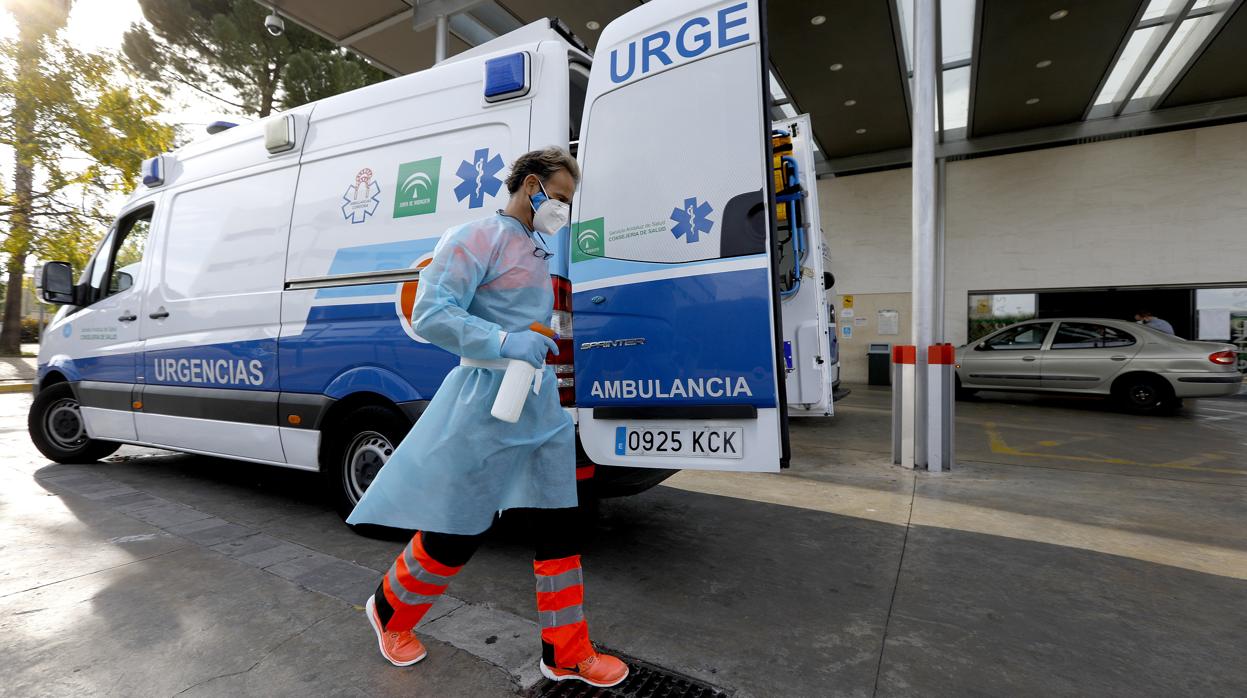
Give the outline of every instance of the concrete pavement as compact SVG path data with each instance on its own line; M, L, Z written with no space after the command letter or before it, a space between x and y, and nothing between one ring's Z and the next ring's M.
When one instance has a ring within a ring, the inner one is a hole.
M1237 430L1247 415L1247 400L1198 401L1173 418L1135 418L1081 401L992 398L958 405L963 465L951 475L914 474L886 464L887 392L858 387L831 422L795 421L793 469L781 475L686 473L641 496L604 502L596 536L586 554L587 608L594 637L600 643L744 696L903 695L1237 695L1247 686L1240 649L1247 644L1247 448ZM407 670L392 669L379 658L357 608L402 544L359 537L344 527L318 496L314 474L131 448L96 466L50 466L30 447L23 423L28 396L0 396L0 651L6 695L60 694L68 690L107 695L510 695L530 687L536 650L529 546L514 533L500 529L452 585L450 599L423 631L431 658Z
M37 359L33 357L21 356L0 356L0 393L21 392L28 392L37 375ZM24 354L38 354L38 344L22 344L21 349Z

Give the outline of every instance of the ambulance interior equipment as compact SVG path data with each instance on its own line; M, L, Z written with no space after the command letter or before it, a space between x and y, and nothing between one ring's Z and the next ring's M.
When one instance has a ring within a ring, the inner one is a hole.
M548 238L558 356L548 356L562 404L578 427L577 479L590 479L598 497L637 493L681 469L777 471L788 461L787 415L831 415L835 348L824 278L828 251L821 233L808 117L771 123L763 0L667 0L638 6L601 30L596 59L558 21L538 21L423 70L226 129L143 163L143 179L75 285L65 262L44 265L43 297L63 305L45 332L30 420L32 438L45 456L63 463L95 460L128 443L320 472L340 511L348 512L459 360L418 335L410 318L421 274L444 230L486 217L505 204L507 165L526 151L555 144L576 151L583 173L568 227ZM669 167L673 129L691 166Z
M834 395L838 382L837 340L833 325L833 311L828 299L831 289L830 282L828 244L821 228L817 186L814 177L814 153L809 115L800 115L794 118L773 122L771 136L777 224L776 234L779 251L778 275L788 409L790 416L829 416L833 414Z

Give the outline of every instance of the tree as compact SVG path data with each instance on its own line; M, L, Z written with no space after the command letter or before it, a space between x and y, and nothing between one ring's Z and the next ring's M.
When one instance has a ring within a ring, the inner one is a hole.
M204 94L246 114L265 117L277 107L289 108L380 81L388 76L351 53L291 22L281 36L273 37L264 27L265 9L252 0L138 0L150 27L134 24L124 37L123 52L137 71L146 78L169 89L178 85Z
M174 129L154 119L160 113L159 102L128 84L113 57L85 54L52 37L68 16L69 2L48 0L6 0L7 8L18 22L18 40L0 43L0 145L13 149L15 163L12 192L0 190L0 231L7 227L2 243L7 274L3 324L0 328L0 355L17 353L20 342L21 290L27 258L40 250L68 253L69 261L83 264L83 250L93 248L98 235L96 224L108 221L102 198L132 188L143 159L170 148Z

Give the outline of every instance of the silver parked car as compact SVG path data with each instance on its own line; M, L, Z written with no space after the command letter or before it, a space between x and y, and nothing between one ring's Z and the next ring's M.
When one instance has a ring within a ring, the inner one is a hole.
M1237 358L1234 345L1185 340L1132 322L1105 319L1071 318L1031 320L1009 326L957 350L956 385L960 398L981 390L1093 394L1116 398L1126 409L1142 413L1159 411L1179 405L1182 398L1226 396L1239 392L1243 378L1236 368Z

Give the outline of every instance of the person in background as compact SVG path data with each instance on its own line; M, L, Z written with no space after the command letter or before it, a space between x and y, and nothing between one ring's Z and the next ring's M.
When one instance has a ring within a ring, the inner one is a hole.
M1157 317L1147 310L1141 310L1135 314L1135 320L1139 323L1157 330L1171 335L1175 335L1174 327L1168 322Z
M542 674L553 681L578 680L599 688L617 685L629 675L628 666L618 658L597 652L591 643L583 609L584 589L580 558L581 526L575 468L575 427L561 406L554 374L545 367L547 352L558 354L556 343L529 325L550 325L554 299L545 240L566 225L579 174L577 162L563 149L549 148L527 153L516 160L507 179L510 201L494 215L453 228L442 236L420 278L412 317L414 329L425 340L460 357L460 364L449 373L419 420L387 461L347 520L351 524L370 524L418 530L366 603L366 614L384 657L397 667L415 664L428 654L413 630L477 549L497 516L525 525L533 540ZM528 395L517 423L507 423L490 415L509 359L526 361L539 369L540 391Z

